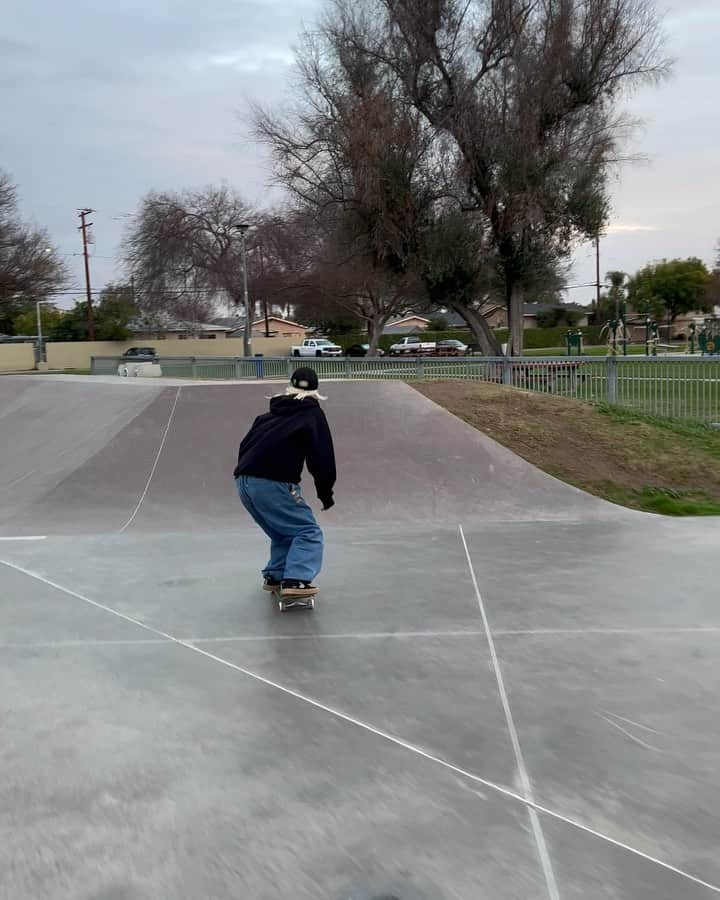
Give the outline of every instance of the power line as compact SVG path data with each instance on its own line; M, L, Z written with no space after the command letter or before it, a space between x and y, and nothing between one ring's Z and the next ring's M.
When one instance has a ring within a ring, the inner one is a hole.
M161 291L157 290L144 292L153 296L163 295L180 297L189 295L206 294L218 295L225 292L221 290L213 289L188 288L176 290L166 289ZM47 292L43 295L52 296L70 296L84 291L85 289L82 285L78 287ZM102 294L106 288L101 289L92 289L90 293L94 296ZM124 282L119 286L125 286Z

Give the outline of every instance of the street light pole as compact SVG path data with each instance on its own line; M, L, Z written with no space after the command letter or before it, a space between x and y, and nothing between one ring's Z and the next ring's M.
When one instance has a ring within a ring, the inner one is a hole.
M44 353L41 314L41 305L51 301L45 301L41 300L36 302L37 332L37 362L40 363L45 361L44 357Z
M42 301L36 301L37 328L38 361L39 362L43 362L43 343L42 328L40 307Z
M250 226L242 223L239 227L241 238L242 260L243 266L243 292L245 315L245 323L243 339L244 340L243 351L245 356L248 357L252 355L252 325L250 311L247 272L247 252L245 235Z

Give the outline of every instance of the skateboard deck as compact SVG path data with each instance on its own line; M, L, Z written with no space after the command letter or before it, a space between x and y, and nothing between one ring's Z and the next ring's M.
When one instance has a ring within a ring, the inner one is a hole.
M278 609L283 612L293 609L306 609L313 610L315 606L315 598L318 593L304 597L282 597L279 591L273 591L274 595L277 599Z

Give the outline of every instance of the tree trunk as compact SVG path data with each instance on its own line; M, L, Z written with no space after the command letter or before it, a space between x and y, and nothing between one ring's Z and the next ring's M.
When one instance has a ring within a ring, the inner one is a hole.
M524 343L524 291L522 287L519 283L515 282L509 286L508 297L508 315L510 332L508 352L509 356L522 356Z
M377 356L378 345L384 326L386 322L373 319L369 319L368 323L369 348L366 356Z
M490 356L498 356L502 355L500 345L496 337L485 318L480 312L462 304L453 304L451 301L448 305L466 321L471 330L476 342L480 347L483 355Z

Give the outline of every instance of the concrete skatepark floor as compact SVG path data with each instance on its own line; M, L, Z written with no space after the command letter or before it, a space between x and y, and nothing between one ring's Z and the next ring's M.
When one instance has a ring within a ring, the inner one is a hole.
M402 384L327 383L327 409L336 439L340 477L337 507L325 517L327 560L315 613L280 614L258 585L266 542L243 513L230 478L237 442L270 393L271 385L151 385L33 377L0 379L0 651L3 779L0 794L2 896L131 900L171 897L443 900L447 898L621 898L667 900L706 898L720 894L720 669L717 571L720 525L716 520L669 521L611 507L544 476Z

